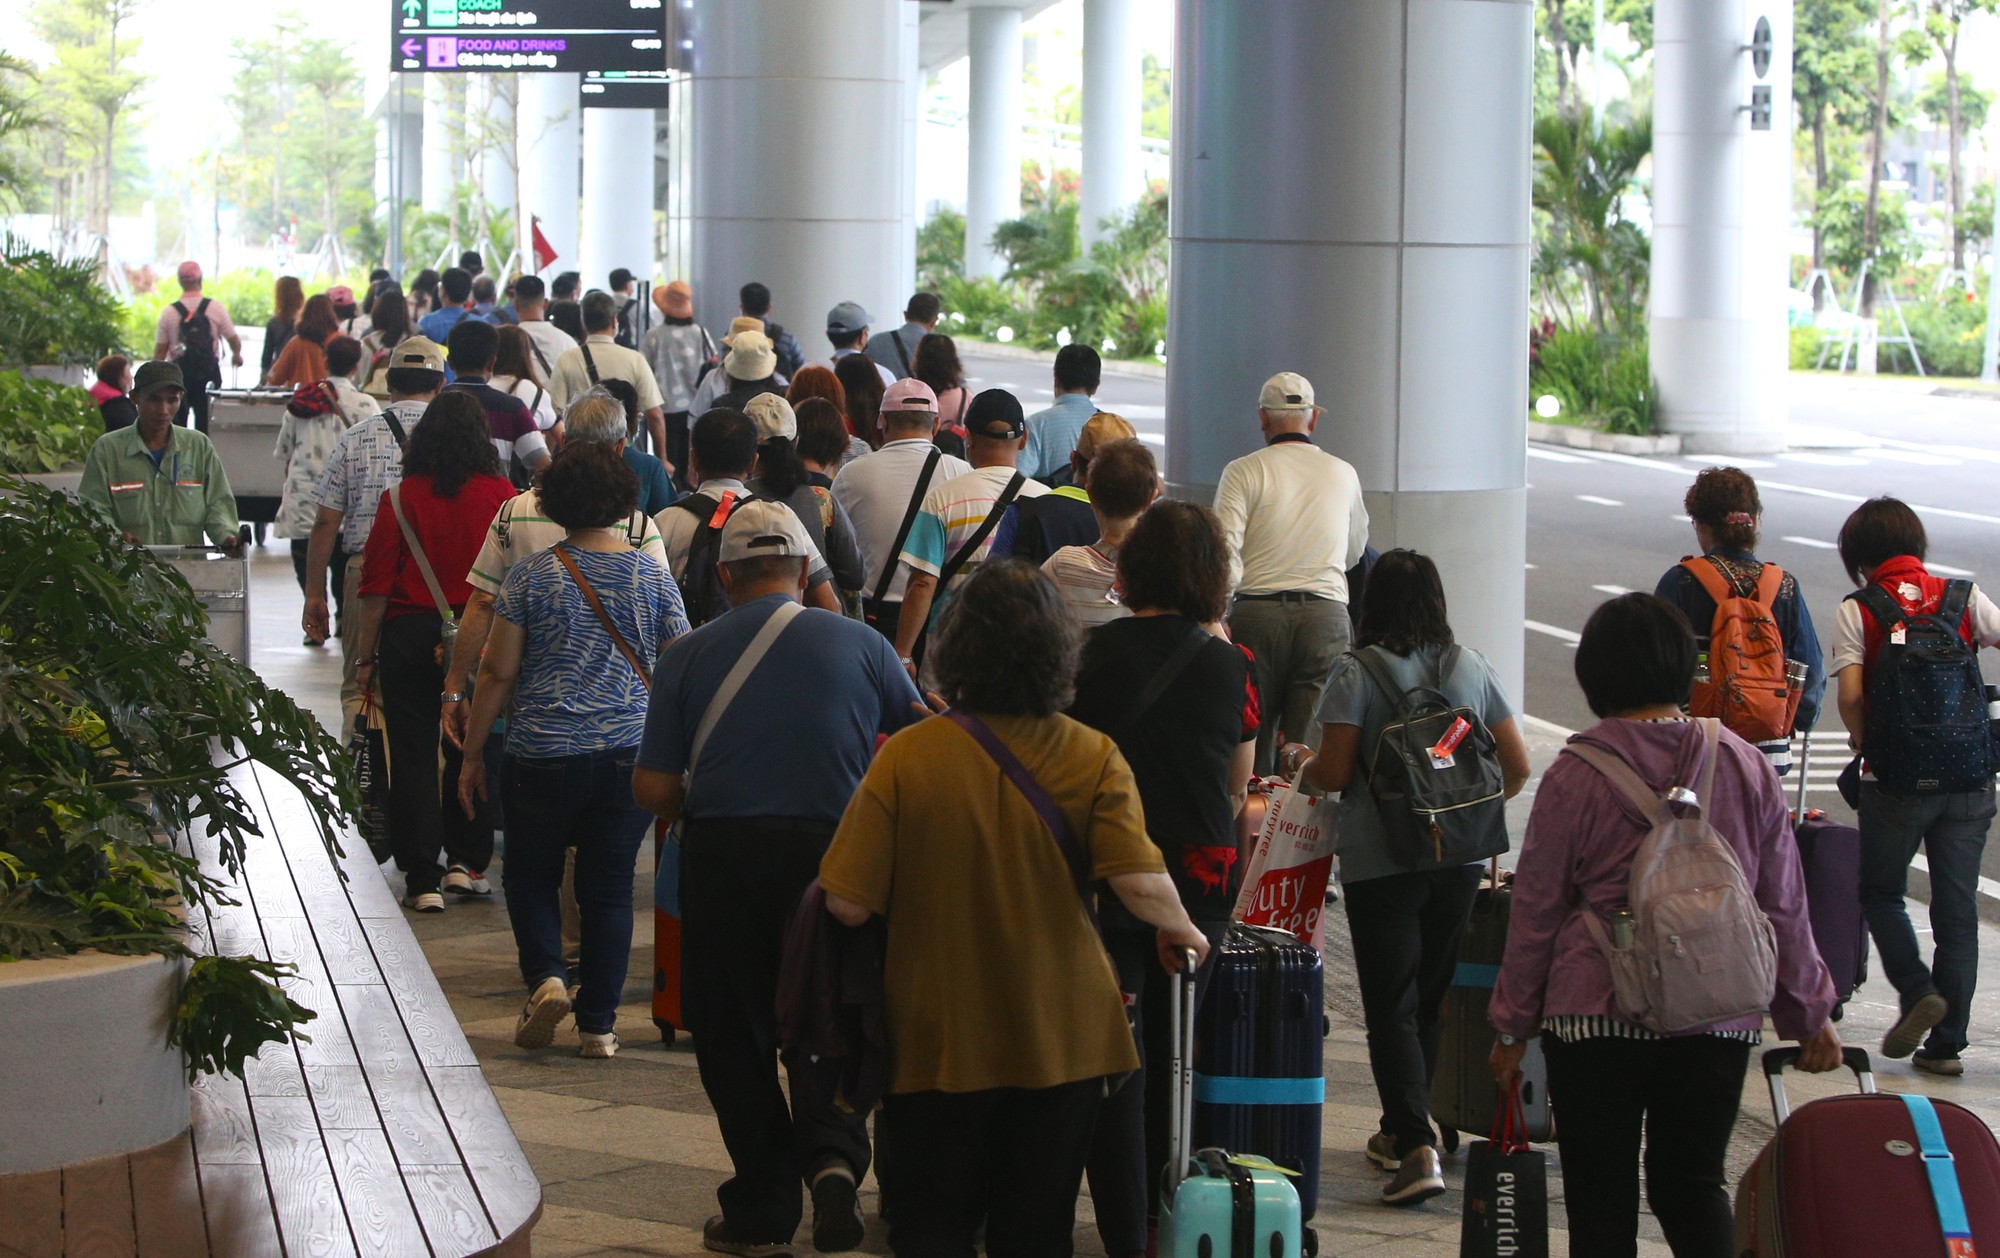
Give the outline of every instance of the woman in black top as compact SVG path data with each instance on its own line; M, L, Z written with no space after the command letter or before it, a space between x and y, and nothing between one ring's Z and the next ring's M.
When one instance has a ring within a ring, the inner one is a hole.
M1246 651L1220 635L1229 589L1228 548L1213 512L1199 504L1161 499L1142 514L1117 554L1118 586L1132 615L1097 627L1085 641L1071 716L1112 736L1133 770L1148 826L1192 920L1214 942L1225 933L1238 887L1236 818L1246 800L1260 715ZM1170 1051L1167 1022L1173 980L1158 963L1153 931L1108 902L1101 915L1105 939L1127 997L1142 1058L1141 1075L1104 1102L1087 1170L1105 1252L1117 1258L1146 1251L1146 1217L1155 1207L1158 1168L1165 1163L1170 1082L1164 1066Z
M275 281L273 300L273 317L267 321L263 346L260 357L260 382L267 379L278 356L294 334L296 322L305 303L305 296L300 279L292 276L281 276Z

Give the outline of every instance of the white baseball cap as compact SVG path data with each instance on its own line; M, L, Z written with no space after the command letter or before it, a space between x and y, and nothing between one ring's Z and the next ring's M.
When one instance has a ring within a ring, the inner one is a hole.
M759 499L738 505L730 515L723 529L719 545L718 562L725 564L754 558L775 557L814 559L818 554L795 513L783 503Z
M754 423L759 443L776 438L795 440L797 435L797 423L794 409L781 393L767 392L752 397L743 407L743 413Z
M1302 375L1290 372L1280 372L1269 378L1264 384L1260 392L1258 404L1260 408L1270 410L1293 410L1315 406L1313 386Z

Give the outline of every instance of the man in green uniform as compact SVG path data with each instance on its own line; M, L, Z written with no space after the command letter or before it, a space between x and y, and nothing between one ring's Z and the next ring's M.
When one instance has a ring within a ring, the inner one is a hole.
M153 360L140 366L130 395L138 410L137 423L98 438L87 457L77 495L108 516L133 544L200 546L206 537L231 556L241 553L236 504L225 472L207 435L175 424L174 419L186 396L180 366Z

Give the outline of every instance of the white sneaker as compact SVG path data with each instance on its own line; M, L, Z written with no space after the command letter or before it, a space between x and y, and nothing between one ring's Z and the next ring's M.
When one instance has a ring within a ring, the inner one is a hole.
M513 1042L520 1048L535 1049L547 1047L552 1041L555 1029L571 1009L571 1000L561 978L550 977L543 979L528 999L519 1018Z
M477 897L490 896L492 892L490 883L482 871L474 871L461 864L452 864L441 879L441 890L465 897Z
M403 903L406 908L418 913L431 914L442 913L445 907L442 895L436 892L429 892L405 897Z
M592 1059L606 1059L614 1057L619 1049L620 1043L615 1033L599 1034L595 1033L579 1032L580 1043L579 1056Z

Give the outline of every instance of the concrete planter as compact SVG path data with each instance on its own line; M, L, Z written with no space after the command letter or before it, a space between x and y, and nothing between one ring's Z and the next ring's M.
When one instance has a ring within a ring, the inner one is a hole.
M6 1063L4 1084L0 1084L0 1175L38 1172L149 1148L184 1132L190 1124L190 1095L182 1052L168 1044L167 1031L177 997L184 962L154 955L133 957L86 952L75 956L0 964L0 1062Z
M1643 436L1606 433L1598 430L1566 425L1550 424L1531 419L1528 423L1528 441L1636 456L1678 455L1682 450L1682 437L1678 434Z
M85 365L58 366L54 365L32 365L21 368L22 375L28 377L87 389L94 378L92 369Z
M67 470L49 473L27 474L22 479L35 482L61 492L74 494L80 485L81 475L81 467L74 470Z

